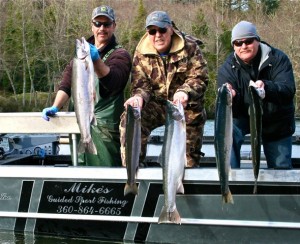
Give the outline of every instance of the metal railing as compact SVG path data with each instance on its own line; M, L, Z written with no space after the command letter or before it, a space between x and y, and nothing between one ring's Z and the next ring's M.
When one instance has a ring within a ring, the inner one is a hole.
M0 113L0 134L6 134L10 133L17 134L41 134L45 133L62 134L72 134L73 165L77 166L78 161L77 152L77 143L76 134L80 134L79 126L78 126L76 117L75 112L58 112L55 116L51 117L50 121L46 121L42 119L42 114L39 112L30 112L22 113Z

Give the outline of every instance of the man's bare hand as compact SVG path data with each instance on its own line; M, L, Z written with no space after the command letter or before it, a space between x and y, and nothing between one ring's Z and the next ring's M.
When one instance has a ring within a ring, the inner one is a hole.
M226 83L227 88L231 91L232 97L235 97L236 95L236 91L235 91L230 83Z
M180 104L182 104L184 108L186 108L188 101L188 96L185 92L179 91L180 92L176 92L173 97L173 103L176 103L178 101L182 103Z
M130 98L124 103L124 106L127 110L127 105L129 104L133 107L140 107L141 110L143 106L143 98L139 96L135 95L137 96L134 96Z

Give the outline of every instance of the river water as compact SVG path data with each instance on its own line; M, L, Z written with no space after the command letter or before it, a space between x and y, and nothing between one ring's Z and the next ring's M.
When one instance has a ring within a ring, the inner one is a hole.
M63 237L47 236L22 233L15 233L11 231L0 231L0 243L3 244L95 244L121 244L124 242L109 242L97 240L88 239Z
M147 156L152 158L156 158L158 157L161 150L162 145L158 144L153 144L149 143L147 147ZM201 150L205 155L207 157L215 157L215 152L214 145L212 144L206 144L204 143ZM204 127L204 136L214 136L214 120L207 120ZM292 157L295 158L300 158L300 145L298 144L293 146ZM164 135L164 126L162 126L152 131L151 135L159 136L163 137ZM251 151L251 145L243 144L241 149L241 153L247 157L248 153L249 155ZM296 129L294 135L300 138L300 121L298 118L296 121Z
M214 134L214 120L207 120L204 127L204 135L207 136L213 136ZM300 136L300 119L298 120L297 118L296 123L296 129L294 135L296 136ZM164 129L164 126L163 126L154 130L152 133L158 134L163 133Z

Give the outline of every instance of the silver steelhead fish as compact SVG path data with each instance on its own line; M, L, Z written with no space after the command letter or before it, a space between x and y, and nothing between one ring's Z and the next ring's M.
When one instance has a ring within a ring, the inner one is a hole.
M224 203L233 203L233 198L231 192L229 188L229 174L231 166L230 165L230 159L232 144L233 123L232 114L232 94L225 83L223 86L219 88L218 93L216 105L215 126L215 134L214 143L216 156L216 160L221 188L222 199Z
M94 89L95 85L94 74L94 69L90 54L90 46L82 36L81 40L76 39L76 55L73 60L72 75L72 95L74 102L74 106L75 112L81 135L81 138L78 144L78 152L81 153L85 152L93 154L97 154L97 150L92 139L90 130L91 124L96 126L96 119L94 113Z
M254 190L253 193L256 194L257 192L257 181L259 173L260 164L261 150L261 144L262 122L262 102L260 97L257 92L255 87L251 86L249 86L250 104L249 108L250 120L250 127L251 141L252 161L255 180Z
M139 159L141 148L141 114L139 106L135 107L129 105L127 106L126 129L125 144L126 158L127 178L127 182L124 189L124 195L131 193L137 195L138 193L138 188L136 182L136 175L138 170L139 164Z
M167 114L166 119L164 140L162 150L161 156L163 172L164 205L162 209L161 213L159 217L158 223L174 223L181 224L181 218L177 210L176 205L176 193L180 193L184 194L184 189L182 181L184 174L184 168L187 162L186 155L186 125L183 106L180 102L176 105L169 101L167 101L166 112Z

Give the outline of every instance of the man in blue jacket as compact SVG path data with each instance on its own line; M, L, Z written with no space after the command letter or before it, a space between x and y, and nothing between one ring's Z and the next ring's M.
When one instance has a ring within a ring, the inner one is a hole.
M256 26L249 22L245 21L240 21L232 30L231 42L233 46L234 50L229 56L219 70L218 75L218 87L226 83L231 91L233 98L233 145L231 155L231 168L240 168L240 150L244 140L244 136L250 133L249 116L249 97L248 88L250 80L254 81L257 87L265 90L265 96L262 101L263 112L262 123L262 142L267 163L268 168L272 168L287 169L292 168L291 158L292 146L292 136L295 130L295 109L293 99L296 91L292 65L287 55L281 51L260 40L256 30Z

